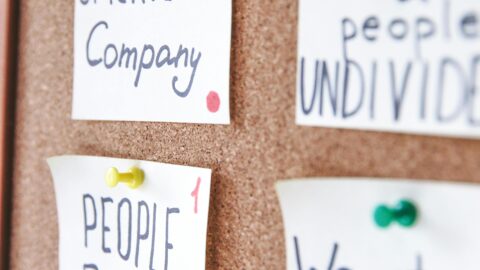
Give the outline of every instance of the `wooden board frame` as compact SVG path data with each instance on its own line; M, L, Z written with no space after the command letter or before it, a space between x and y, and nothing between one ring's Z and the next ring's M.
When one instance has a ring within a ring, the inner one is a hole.
M13 95L16 75L14 61L16 53L14 47L15 35L15 7L16 1L10 0L0 0L0 269L8 269L9 264L8 255L9 239L8 235L10 206L10 185L12 162L13 142L12 144L13 126L14 121L13 114Z

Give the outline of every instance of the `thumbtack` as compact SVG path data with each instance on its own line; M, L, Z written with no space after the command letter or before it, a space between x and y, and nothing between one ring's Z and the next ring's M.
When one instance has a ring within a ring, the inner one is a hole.
M131 188L135 189L142 185L144 181L144 172L140 169L136 167L130 168L128 172L124 173L119 173L116 167L111 167L107 172L105 179L108 186L114 188L120 182L124 183Z
M377 226L381 228L385 228L390 227L391 223L396 222L402 226L408 228L414 226L418 216L418 212L417 208L414 203L409 200L400 200L395 207L391 208L385 205L381 205L377 206L374 212L374 219Z

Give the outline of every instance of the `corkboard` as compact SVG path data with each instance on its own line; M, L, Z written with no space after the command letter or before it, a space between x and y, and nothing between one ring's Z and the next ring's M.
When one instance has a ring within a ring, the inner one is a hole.
M285 254L281 216L274 188L276 179L315 176L365 176L449 179L460 181L480 181L480 141L295 126L294 122L296 57L297 0L262 1L254 0L239 0L234 2L231 92L232 124L228 126L152 123L74 121L70 120L72 85L73 1L35 0L22 0L21 5L21 30L20 35L18 93L16 120L15 165L14 174L11 258L11 269L57 269L57 220L53 186L45 160L48 156L63 154L85 154L149 160L213 168L212 190L207 253L207 269L284 269Z

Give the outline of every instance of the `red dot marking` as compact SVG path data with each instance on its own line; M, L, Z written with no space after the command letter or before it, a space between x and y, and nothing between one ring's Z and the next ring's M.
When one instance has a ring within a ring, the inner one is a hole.
M214 91L210 91L207 97L207 107L210 112L214 113L218 111L220 106L220 99L218 93Z

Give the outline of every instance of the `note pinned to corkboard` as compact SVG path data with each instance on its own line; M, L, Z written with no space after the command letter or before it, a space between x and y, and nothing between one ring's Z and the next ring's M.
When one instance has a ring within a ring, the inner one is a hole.
M476 92L480 59L478 48L480 44L477 21L479 16L478 3L468 0L407 1L385 0L339 0L334 2L311 0L300 0L298 47L299 73L297 87L297 124L304 125L382 131L425 135L448 136L476 139L480 139L480 99Z
M58 269L58 228L53 185L45 159L50 156L68 154L108 156L212 168L212 183L207 243L207 269L285 269L285 248L282 219L274 185L277 180L316 176L355 176L426 179L451 179L455 181L470 182L480 181L480 141L470 140L296 126L295 121L295 92L297 65L297 0L268 1L248 0L234 1L233 16L230 87L231 126L156 123L71 121L74 1L42 1L26 0L21 2L21 16L18 92L16 116L15 167L14 173L11 260L11 269Z
M74 40L74 61L72 118L86 120L139 121L216 124L230 124L229 104L229 84L232 4L232 0L172 1L88 1L75 1Z

